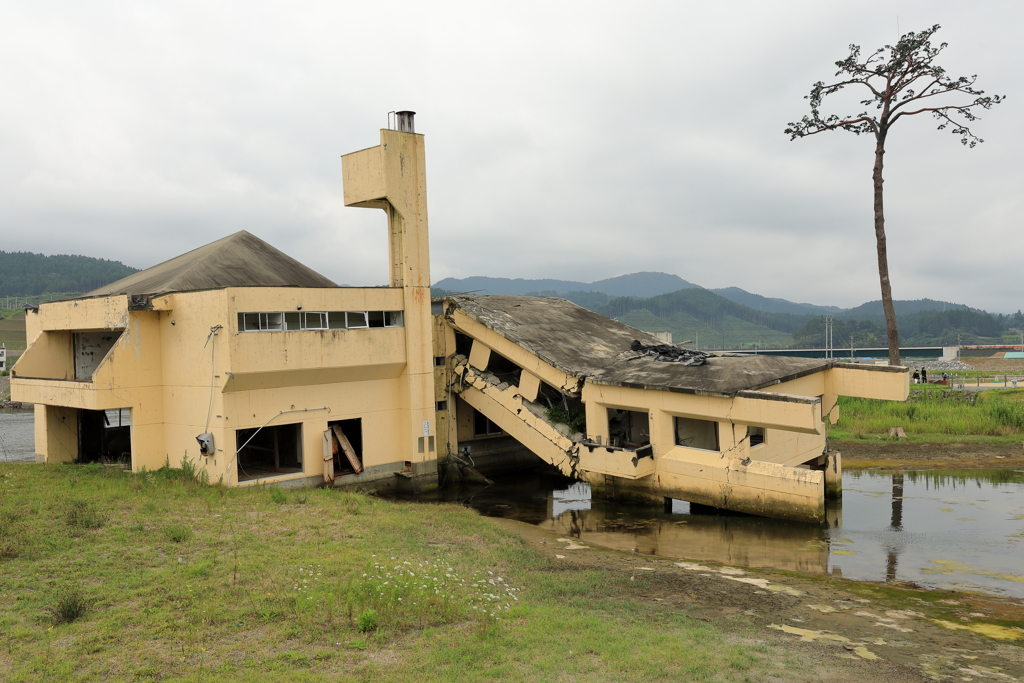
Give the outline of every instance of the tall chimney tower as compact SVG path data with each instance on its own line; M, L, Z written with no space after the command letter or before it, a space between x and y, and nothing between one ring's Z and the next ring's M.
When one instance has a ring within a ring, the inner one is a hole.
M419 463L425 475L430 468L436 478L436 464L432 343L432 320L430 308L430 281L424 137L414 132L414 111L399 111L395 118L397 130L385 129L380 130L380 145L342 156L342 164L345 205L383 209L388 218L389 286L404 290L404 320L407 360L401 379L408 420L402 427L407 450L402 459L413 463L414 477Z

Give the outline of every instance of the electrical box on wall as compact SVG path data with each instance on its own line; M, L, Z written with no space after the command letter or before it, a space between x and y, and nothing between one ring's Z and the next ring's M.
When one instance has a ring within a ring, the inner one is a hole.
M197 436L196 439L200 447L200 454L204 456L209 456L214 454L214 436L210 433L204 433Z

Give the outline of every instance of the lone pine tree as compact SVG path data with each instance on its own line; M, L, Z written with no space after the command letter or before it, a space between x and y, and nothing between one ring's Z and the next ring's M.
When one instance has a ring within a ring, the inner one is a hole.
M792 140L823 132L841 129L858 135L871 134L876 139L873 171L874 221L882 302L886 323L890 365L900 365L898 329L891 291L887 259L883 204L883 164L886 140L891 127L901 118L926 113L932 114L939 122L938 130L950 128L953 134L961 136L961 142L972 148L982 141L968 125L977 119L975 111L990 108L1004 100L1003 96L984 96L984 92L973 87L978 76L951 78L935 61L948 44L932 47L929 39L941 27L937 24L919 33L910 32L902 36L895 46L887 45L862 59L860 46L850 45L849 56L837 62L836 82L827 85L822 81L815 82L808 97L812 111L798 122L790 122L785 131ZM842 90L848 86L860 86L867 89L867 95L859 104L866 109L859 114L843 116L832 114L823 117L820 111L823 99Z

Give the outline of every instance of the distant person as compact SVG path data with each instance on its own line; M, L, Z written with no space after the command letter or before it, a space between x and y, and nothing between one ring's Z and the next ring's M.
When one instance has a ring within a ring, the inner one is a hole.
M920 383L920 375L919 371L915 370L912 375L913 383L916 384Z
M927 371L926 369L922 367L921 372L921 380L923 384L927 384L928 382L927 375Z

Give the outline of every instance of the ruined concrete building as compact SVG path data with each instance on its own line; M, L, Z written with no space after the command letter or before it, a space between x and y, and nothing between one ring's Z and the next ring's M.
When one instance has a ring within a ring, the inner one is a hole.
M836 419L838 395L904 400L909 387L905 368L851 365L834 361L756 356L699 358L670 363L664 353L635 351L663 340L556 298L458 295L431 303L423 137L413 131L411 112L401 112L396 130L382 130L380 145L342 157L345 205L383 209L388 218L389 287L342 288L246 232L234 234L76 299L42 304L27 317L29 347L12 370L12 396L36 405L36 451L41 462L125 459L134 471L188 461L212 480L232 485L434 487L440 471L452 477L470 468L534 466L544 461L608 494L660 498L671 497L728 509L796 519L822 519L825 498L841 491L841 455L826 449L824 419Z

